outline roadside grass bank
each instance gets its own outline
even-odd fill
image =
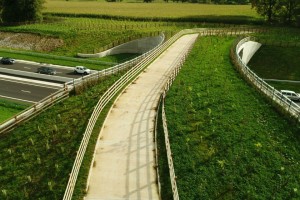
[[[300,60],[300,47],[284,47],[268,45],[263,45],[254,55],[250,61],[248,65],[252,71],[256,73],[260,77],[266,79],[291,80],[289,81],[300,81],[300,70],[299,66]],[[278,90],[286,89],[287,90],[292,90],[296,92],[300,93],[300,83],[282,82],[269,81],[267,82]]]
[[[300,198],[299,190],[300,186],[299,164],[300,154],[300,128],[299,124],[293,124],[280,115],[262,96],[245,82],[231,64],[229,56],[229,50],[235,39],[231,37],[219,37],[211,36],[199,38],[167,95],[166,102],[166,114],[168,122],[169,134],[179,195],[181,199],[285,199],[296,199]],[[168,174],[168,171],[161,173]]]
[[[256,52],[250,61],[248,65],[259,77],[266,79],[272,79],[287,80],[300,81],[300,47],[283,47],[267,45],[263,44],[260,49]],[[299,40],[300,43],[300,37]]]
[[[0,181],[0,199],[62,199],[69,177],[77,151],[90,116],[94,108],[100,97],[122,74],[120,74],[101,79],[99,83],[92,87],[90,82],[81,87],[76,88],[77,95],[72,96],[48,109],[29,121],[17,127],[9,133],[0,136],[0,148],[2,152],[0,155],[0,168],[1,172]],[[104,119],[100,117],[99,124]]]
[[[0,123],[3,122],[11,117],[12,117],[16,114],[27,108],[29,105],[22,103],[18,103],[11,101],[3,99],[0,99]]]

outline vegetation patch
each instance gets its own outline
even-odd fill
[[[1,112],[0,119],[0,123],[6,120],[25,109],[30,105],[27,105],[22,103],[18,103],[2,99],[0,99],[0,114]]]
[[[300,177],[299,173],[300,167],[300,149],[299,145],[300,139],[300,124],[292,124],[277,113],[273,107],[267,103],[263,97],[246,83],[234,69],[230,62],[229,49],[235,38],[227,37],[200,37],[167,95],[166,104],[166,112],[173,158],[180,199],[296,199],[300,198],[299,190],[300,186]]]

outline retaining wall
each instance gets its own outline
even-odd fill
[[[254,41],[248,41],[244,43],[237,49],[238,56],[239,55],[243,62],[247,65],[250,60],[256,52],[261,46],[262,44],[259,43]]]

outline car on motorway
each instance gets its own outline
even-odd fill
[[[300,95],[293,91],[287,90],[281,90],[281,92],[280,90],[281,94],[290,99],[294,101],[300,101]]]
[[[0,62],[3,64],[11,64],[15,63],[15,60],[11,58],[7,57],[2,57],[4,58],[1,58]]]
[[[76,66],[74,69],[74,73],[78,74],[82,74],[86,75],[91,73],[90,69],[87,68],[83,66]]]
[[[43,66],[37,69],[37,73],[46,74],[51,75],[55,75],[56,74],[56,70],[50,67]]]

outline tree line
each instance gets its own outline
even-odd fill
[[[0,18],[2,22],[7,23],[31,22],[35,22],[43,20],[42,19],[42,11],[43,5],[45,2],[45,0],[0,0]]]
[[[300,0],[163,0],[166,2],[172,1],[175,2],[199,3],[214,4],[251,4],[253,9],[254,9],[270,23],[278,22],[286,24],[291,24],[298,20],[298,26],[300,23]],[[0,18],[1,22],[8,23],[31,22],[36,22],[42,20],[42,11],[45,0],[0,0]],[[156,0],[142,0],[148,4]],[[123,1],[121,0],[105,0],[108,1]]]

